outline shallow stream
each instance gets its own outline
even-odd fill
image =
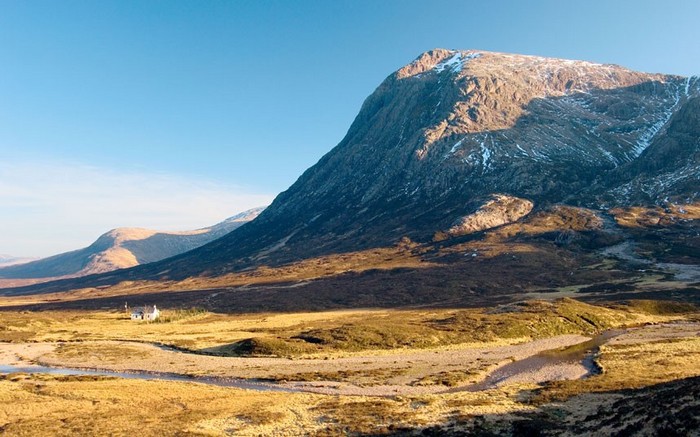
[[[625,329],[612,329],[597,335],[590,340],[560,349],[547,350],[527,358],[503,365],[492,372],[484,381],[474,384],[449,390],[449,392],[464,391],[480,391],[495,388],[505,381],[517,377],[518,375],[534,373],[546,368],[553,368],[567,364],[581,364],[587,371],[583,378],[600,373],[600,369],[595,362],[595,356],[601,346],[611,339],[625,333]]]
[[[485,380],[479,383],[447,390],[446,392],[469,391],[479,391],[494,388],[507,380],[522,374],[527,374],[535,372],[565,364],[581,364],[588,372],[583,378],[600,372],[594,360],[594,356],[600,346],[612,338],[627,331],[619,329],[606,331],[585,342],[561,349],[547,350],[527,358],[503,365],[487,376]],[[225,387],[265,391],[301,392],[305,390],[286,387],[273,383],[260,380],[233,378],[207,377],[190,376],[170,373],[137,371],[131,372],[121,372],[105,370],[53,367],[38,365],[15,366],[11,365],[0,365],[0,374],[19,373],[40,373],[58,375],[87,375],[124,378],[129,379],[193,382]]]
[[[229,387],[265,391],[298,391],[262,381],[248,379],[205,377],[198,377],[167,373],[155,372],[120,372],[105,370],[98,370],[71,368],[55,367],[36,365],[22,366],[4,365],[0,365],[0,374],[21,373],[39,373],[57,375],[80,375],[97,376],[116,377],[128,379],[176,381],[201,383],[225,387]]]

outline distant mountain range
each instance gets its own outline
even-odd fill
[[[29,262],[37,259],[38,258],[20,257],[15,257],[10,255],[4,254],[0,254],[0,267],[15,265]]]
[[[588,267],[609,265],[600,261],[624,249],[601,253],[604,248],[622,241],[644,244],[644,256],[679,263],[700,264],[698,225],[700,194],[700,78],[636,72],[616,65],[469,50],[432,49],[386,78],[366,100],[342,141],[302,175],[252,222],[200,247],[175,257],[110,274],[16,292],[57,291],[79,287],[107,286],[128,280],[175,281],[198,276],[202,282],[229,274],[285,267],[283,278],[311,277],[309,271],[330,272],[338,279],[300,284],[286,297],[287,302],[300,302],[299,295],[318,300],[317,307],[337,305],[383,305],[475,301],[487,293],[511,293],[617,277],[619,270]],[[259,308],[262,298],[271,309],[280,302],[278,295],[242,290],[233,295],[216,294],[221,306]],[[356,276],[347,273],[353,256],[368,260],[365,269],[409,258],[422,267]],[[377,261],[382,248],[392,252]],[[640,255],[624,253],[631,260]]]
[[[69,277],[76,277],[107,272],[162,260],[196,248],[225,235],[257,217],[264,208],[256,208],[238,214],[210,227],[190,231],[164,232],[141,228],[116,228],[102,235],[92,244],[85,248],[20,264],[16,258],[13,265],[6,264],[0,268],[0,279],[27,279]]]

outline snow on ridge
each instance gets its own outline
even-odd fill
[[[437,64],[432,69],[438,73],[447,70],[457,73],[461,72],[463,68],[469,60],[475,59],[481,56],[481,53],[476,52],[463,55],[462,52],[456,52],[455,54]]]
[[[632,152],[633,158],[639,157],[650,145],[652,141],[663,127],[668,123],[681,101],[681,92],[679,84],[675,94],[673,103],[669,106],[667,110],[663,112],[657,121],[651,125],[649,129],[640,136],[635,147],[633,148]],[[686,87],[688,86],[688,82],[686,82]]]
[[[624,199],[629,200],[631,192],[636,188],[648,195],[652,197],[659,197],[663,195],[667,196],[674,185],[698,178],[698,166],[689,164],[677,171],[662,173],[646,180],[641,186],[633,181],[628,182],[611,190],[611,193]]]
[[[690,76],[686,78],[685,87],[685,93],[687,97],[691,97],[691,95],[696,94],[700,89],[699,85],[700,83],[700,76]]]
[[[446,69],[450,69],[454,71],[460,71],[462,67],[461,60],[461,53],[458,52],[451,57],[437,64],[433,69],[437,72],[441,72]]]
[[[561,66],[563,65],[601,69],[599,68],[610,69],[624,68],[613,64],[606,64],[583,60],[568,59],[555,57],[550,57],[522,54],[491,52],[493,54],[505,59],[508,59],[519,64],[534,64],[554,66]]]
[[[449,155],[450,155],[455,153],[461,146],[465,138],[463,138],[456,142],[450,150],[445,156],[446,159]]]
[[[619,162],[617,158],[611,153],[603,147],[600,145],[598,145],[598,148],[601,153],[615,166],[613,167],[617,167],[619,166]]]
[[[481,158],[482,164],[484,168],[484,172],[490,168],[491,151],[486,145],[486,141],[489,137],[485,135],[480,144],[481,154]],[[492,144],[493,146],[493,140],[491,140]]]

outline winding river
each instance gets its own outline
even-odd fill
[[[76,368],[53,367],[38,365],[19,366],[7,365],[0,365],[0,374],[23,373],[38,373],[56,375],[70,375],[116,377],[128,379],[147,380],[158,380],[202,383],[212,385],[262,391],[281,391],[286,392],[299,391],[287,388],[275,384],[257,380],[232,378],[200,377],[192,377],[184,375],[158,372],[120,372],[105,370],[82,369]]]
[[[463,391],[479,391],[491,389],[509,383],[536,373],[540,374],[540,380],[550,380],[584,378],[597,374],[600,370],[595,361],[595,357],[601,345],[616,337],[640,328],[630,328],[626,329],[616,329],[605,331],[591,339],[562,349],[550,349],[525,358],[502,365],[494,370],[480,383],[457,387],[442,391],[445,393]],[[273,383],[266,380],[199,376],[190,376],[173,373],[139,371],[125,372],[95,369],[68,368],[29,364],[20,365],[0,365],[0,374],[19,373],[41,373],[57,375],[87,375],[145,380],[159,380],[203,383],[217,386],[264,391],[301,392],[314,390],[300,386]],[[560,370],[568,366],[576,368],[575,376],[564,376]]]

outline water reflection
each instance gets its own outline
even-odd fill
[[[287,392],[295,390],[257,380],[238,379],[234,378],[200,377],[194,377],[176,374],[153,372],[120,372],[104,370],[79,369],[75,368],[61,368],[37,365],[25,366],[0,365],[0,374],[23,373],[37,373],[57,375],[72,375],[116,377],[128,379],[192,382],[214,385],[224,387],[228,387],[264,391],[283,391]]]

